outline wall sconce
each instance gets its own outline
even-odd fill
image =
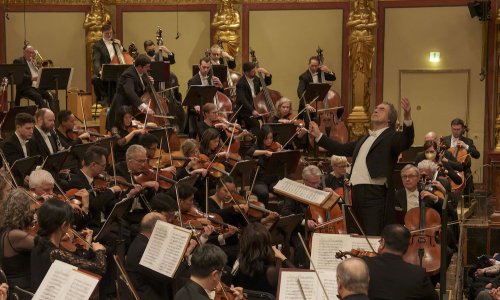
[[[434,63],[439,62],[440,62],[441,58],[440,57],[440,52],[430,52],[429,59],[429,61]]]

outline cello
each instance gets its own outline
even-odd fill
[[[282,98],[282,96],[280,92],[270,89],[267,86],[264,78],[260,72],[258,72],[258,76],[260,81],[261,86],[261,90],[258,95],[257,94],[253,100],[253,103],[256,111],[263,116],[265,123],[269,123],[272,117],[272,116],[276,115],[276,110],[275,105],[278,100]],[[255,55],[255,51],[251,48],[250,52],[252,60],[256,68],[259,68],[259,63]]]

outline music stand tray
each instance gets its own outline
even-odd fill
[[[170,63],[164,61],[160,62],[152,61],[150,65],[150,70],[151,68],[150,74],[153,78],[155,83],[164,82],[170,82]]]
[[[21,85],[23,81],[24,77],[24,72],[26,65],[24,64],[0,64],[0,78],[7,77],[9,81],[9,84]]]
[[[117,82],[122,73],[132,65],[122,64],[103,64],[102,67],[102,73],[101,80],[106,81],[113,82]]]
[[[192,85],[188,89],[186,96],[181,106],[187,106],[192,107],[197,105],[202,106],[206,103],[212,102],[214,101],[214,97],[218,89],[216,86],[211,86]]]
[[[297,125],[291,123],[287,124],[277,123],[269,123],[267,124],[271,129],[273,133],[273,139],[282,145],[283,145],[290,140],[290,138],[294,135],[296,131]]]
[[[11,167],[11,170],[16,180],[18,186],[23,186],[24,180],[24,178],[28,175],[35,169],[35,165],[40,161],[42,157],[39,155],[34,155],[36,156],[31,156],[26,158],[20,159],[15,161]]]
[[[331,87],[331,84],[327,83],[310,83],[304,92],[303,97],[306,102],[306,103],[310,103],[312,101],[317,97],[317,101],[322,101],[326,96]]]
[[[278,218],[280,219],[270,228],[271,239],[272,245],[283,244],[289,241],[291,235],[295,228],[302,222],[303,218],[303,214],[295,214],[291,215]]]
[[[115,204],[105,223],[103,225],[100,230],[94,237],[94,241],[98,242],[101,238],[111,231],[112,227],[112,224],[122,218],[122,217],[125,213],[131,204],[134,198],[125,198]]]
[[[54,177],[55,178],[57,178],[57,175],[64,165],[65,162],[70,152],[70,149],[65,149],[67,150],[60,151],[47,156],[43,165],[42,164],[42,169],[43,169],[51,173]]]
[[[81,164],[83,160],[85,152],[87,151],[89,147],[96,145],[96,143],[94,142],[89,142],[91,143],[86,143],[80,144],[73,146],[70,148],[70,152],[63,167],[64,168],[68,168],[67,163],[71,162],[72,158],[75,158],[78,162],[78,166],[81,166]]]
[[[267,174],[276,174],[283,171],[285,177],[293,173],[296,169],[302,153],[298,150],[284,150],[279,152],[274,152],[269,159],[265,167]]]

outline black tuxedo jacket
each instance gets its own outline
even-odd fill
[[[111,62],[111,58],[107,48],[103,39],[102,39],[97,42],[93,44],[92,51],[93,74],[94,77],[99,77],[99,71],[100,71],[103,64],[110,64]]]
[[[170,294],[172,279],[165,276],[141,265],[139,263],[146,248],[149,239],[142,234],[138,234],[129,247],[125,262],[125,268],[131,280],[141,299],[156,300],[170,299],[169,293]]]
[[[388,128],[381,133],[376,139],[372,145],[366,157],[366,162],[371,178],[377,178],[386,177],[390,184],[394,167],[401,152],[409,148],[413,144],[414,138],[414,127],[404,125],[402,133],[392,128]],[[346,156],[351,156],[353,160],[352,165],[355,165],[357,156],[362,145],[368,137],[368,134],[355,141],[342,144],[330,139],[323,134],[317,145],[324,148],[331,154]]]
[[[190,279],[176,294],[174,298],[174,300],[206,300],[210,299],[208,295],[204,289],[199,285]]]
[[[242,76],[238,81],[236,85],[236,102],[238,107],[243,106],[238,114],[242,117],[247,117],[251,116],[254,109],[253,103],[253,99],[251,89],[245,76]],[[255,91],[255,95],[258,95],[261,89],[261,85],[259,77],[255,76],[253,79],[254,87]],[[267,86],[271,85],[272,81],[272,76],[270,75],[265,77],[265,82]]]
[[[38,129],[35,127],[33,131],[33,135],[30,141],[30,143],[32,142],[35,146],[35,155],[40,155],[44,158],[50,155],[51,154],[48,147]],[[49,140],[52,146],[54,153],[58,152],[58,151],[62,150],[62,146],[59,140],[57,133],[53,130],[51,130],[49,138]]]
[[[131,106],[137,108],[142,104],[141,97],[144,93],[146,89],[149,79],[143,75],[142,78],[144,86],[141,84],[141,80],[138,73],[135,68],[135,66],[130,66],[127,70],[123,72],[118,81],[117,86],[116,92],[107,116],[107,121],[106,126],[109,131],[115,124],[116,113],[120,107],[124,106]]]
[[[95,230],[100,228],[101,224],[101,212],[105,214],[110,211],[115,202],[116,198],[112,190],[108,189],[104,189],[106,190],[98,192],[89,191],[89,211],[91,218],[89,224],[89,228]],[[81,170],[77,170],[76,174],[71,174],[71,178],[68,182],[67,188],[70,189],[74,188],[79,189],[84,189],[89,190],[94,189],[89,183],[86,177]]]
[[[194,75],[191,79],[188,80],[188,87],[195,85],[203,85],[200,75],[199,71],[198,73]],[[209,84],[212,85],[213,85],[213,75],[211,74],[209,74],[207,79]],[[194,107],[190,106],[188,106],[188,113],[193,114],[195,113]],[[223,88],[219,88],[219,91],[224,92],[224,90]]]
[[[308,68],[306,71],[299,76],[299,83],[297,89],[297,93],[299,100],[299,110],[297,111],[303,111],[301,110],[305,108],[305,102],[301,98],[304,92],[307,88],[309,84],[313,82],[313,78],[311,73]],[[336,79],[335,73],[331,72],[333,73],[324,73],[325,80],[330,81],[335,81]],[[321,84],[322,82],[321,77],[322,71],[318,70],[318,79]],[[304,119],[304,113],[302,113],[300,118]]]
[[[24,57],[19,57],[21,58],[14,59],[13,64],[23,64],[25,67],[24,71],[22,84],[18,85],[16,85],[16,89],[17,91],[21,91],[32,86],[32,75],[28,63]]]
[[[400,207],[401,207],[403,213],[403,217],[405,216],[408,209],[407,208],[407,196],[406,189],[402,188],[404,189],[400,189],[395,192],[396,204]],[[439,214],[441,214],[442,208],[442,201],[444,201],[444,199],[440,199],[437,203],[435,203],[431,201],[426,201],[424,200],[426,207],[435,209]]]
[[[476,148],[474,144],[472,139],[462,136],[460,136],[459,139],[469,146],[468,152],[471,156],[472,158],[479,159],[480,157],[480,153]],[[451,135],[450,135],[443,137],[445,145],[449,148],[451,145]]]
[[[167,54],[167,56],[163,56],[163,57],[162,61],[167,62],[171,65],[175,64],[175,57],[174,53],[169,53],[171,54]],[[160,52],[156,52],[152,59],[152,61],[158,62],[159,60],[160,62]],[[165,54],[163,51],[162,54]]]
[[[424,269],[418,266],[407,263],[403,261],[401,256],[386,253],[373,257],[365,257],[364,259],[368,266],[370,275],[370,279],[368,296],[371,300],[380,299],[392,299],[396,300],[407,299],[415,299],[429,300],[438,299],[438,296],[431,282]]]
[[[35,144],[33,140],[29,140],[26,145],[27,152],[28,156],[24,156],[24,152],[23,152],[21,144],[16,134],[14,132],[3,144],[2,150],[10,166],[17,160],[31,156],[37,155],[37,149]]]

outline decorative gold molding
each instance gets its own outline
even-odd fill
[[[124,5],[131,4],[135,5],[139,4],[150,5],[174,5],[181,4],[179,5],[210,4],[215,4],[219,1],[211,0],[106,0],[101,2],[105,5]],[[25,4],[30,5],[90,5],[92,1],[90,0],[1,0],[2,5],[21,5]],[[233,2],[237,4],[270,3],[316,3],[339,2],[347,2],[350,0],[241,0]]]

